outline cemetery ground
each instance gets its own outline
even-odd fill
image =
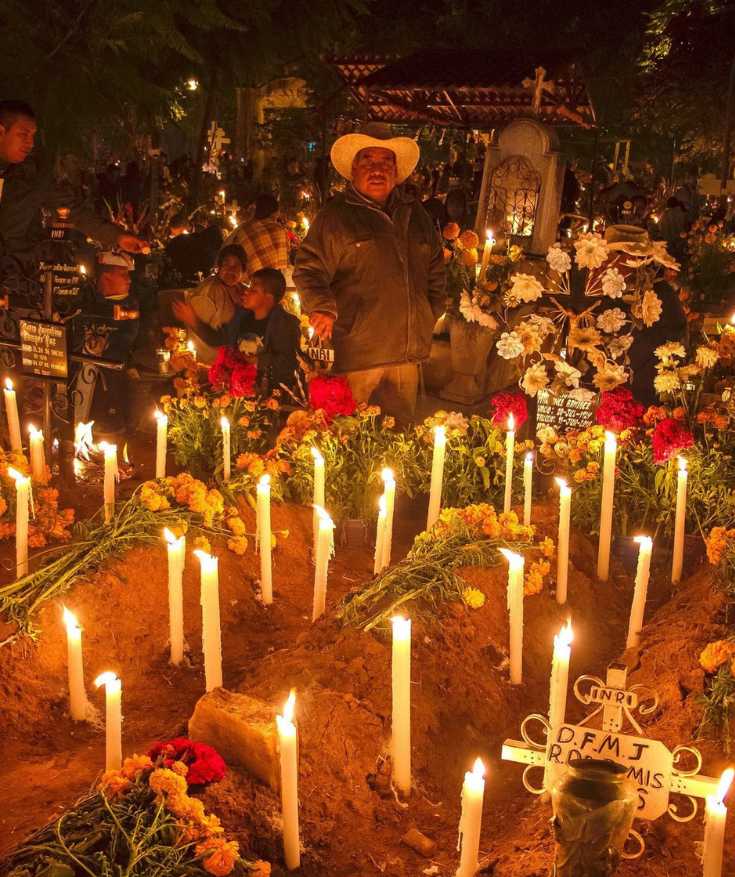
[[[722,636],[723,597],[712,588],[710,567],[699,564],[672,594],[665,565],[655,568],[640,648],[623,653],[634,571],[614,564],[612,580],[604,585],[594,581],[595,545],[579,532],[572,535],[568,606],[559,607],[549,589],[525,599],[524,684],[510,686],[507,667],[506,567],[464,570],[463,576],[488,597],[480,609],[445,603],[436,613],[414,618],[412,669],[413,792],[406,806],[391,792],[385,755],[390,735],[391,682],[389,637],[341,626],[332,613],[342,596],[372,578],[372,547],[339,547],[330,568],[326,616],[312,625],[311,509],[274,503],[272,528],[290,530],[274,555],[274,604],[266,608],[256,599],[257,555],[239,557],[212,544],[219,557],[225,688],[261,699],[276,714],[291,687],[296,689],[300,741],[301,873],[312,876],[453,874],[458,862],[456,850],[462,776],[479,754],[488,767],[480,858],[485,873],[500,877],[530,877],[549,873],[553,852],[549,803],[524,791],[521,766],[499,760],[504,738],[520,739],[520,722],[532,712],[546,713],[553,636],[571,613],[574,629],[567,718],[577,722],[588,712],[571,695],[572,681],[584,673],[604,677],[607,663],[622,657],[630,669],[629,682],[646,684],[660,693],[660,708],[643,721],[644,734],[669,746],[691,742],[703,752],[703,773],[716,777],[729,762],[718,740],[694,737],[702,717],[703,673],[697,659],[705,644]],[[102,708],[103,698],[90,682],[102,670],[115,669],[123,683],[123,750],[126,755],[147,750],[155,741],[183,734],[204,688],[200,634],[199,569],[188,556],[184,579],[184,609],[188,659],[179,669],[168,664],[168,616],[164,546],[131,549],[42,609],[38,617],[39,640],[22,639],[0,650],[0,731],[2,735],[0,856],[10,853],[29,833],[59,815],[92,786],[104,766],[104,731],[68,718],[65,633],[61,620],[61,602],[73,608],[83,623],[86,683],[92,702]],[[229,837],[240,841],[242,854],[271,861],[279,874],[282,861],[279,794],[226,757],[229,769],[225,778],[202,793],[205,806],[220,817]],[[622,877],[683,877],[700,870],[695,848],[703,833],[701,812],[692,822],[680,825],[666,815],[655,822],[635,822],[647,845],[642,859],[621,864]],[[423,506],[398,506],[395,560],[402,556],[423,524]],[[533,518],[540,531],[555,535],[554,500],[537,506]],[[426,857],[400,841],[413,826],[434,842]],[[735,875],[735,839],[729,832],[723,874]],[[81,515],[99,499],[88,490],[73,499]],[[144,459],[143,476],[151,468],[144,448],[131,446],[131,458]],[[12,544],[3,544],[4,569],[11,566]]]

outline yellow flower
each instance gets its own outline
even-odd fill
[[[148,781],[151,788],[157,795],[158,797],[171,796],[175,797],[185,795],[187,790],[187,783],[185,779],[177,773],[167,768],[157,768],[150,776]]]
[[[117,770],[111,770],[103,773],[98,788],[109,799],[115,798],[124,794],[128,791],[132,784],[130,779]]]
[[[586,469],[579,469],[574,472],[573,476],[575,483],[582,483],[587,480],[587,476]]]
[[[196,536],[193,541],[193,550],[201,550],[209,554],[211,553],[211,546],[209,541],[206,536]]]
[[[129,779],[133,780],[137,779],[138,775],[145,770],[152,768],[153,764],[150,758],[146,755],[134,755],[125,759],[122,765],[122,774]]]
[[[735,653],[735,641],[719,640],[709,643],[701,653],[698,661],[706,673],[713,673],[723,664],[732,658]]]
[[[205,408],[207,404],[206,398],[198,395],[193,398],[193,403],[196,408],[201,409]]]
[[[248,546],[248,540],[243,536],[238,536],[234,538],[228,539],[227,544],[228,549],[239,556],[246,554]]]
[[[173,771],[183,777],[185,777],[188,773],[189,768],[184,762],[180,761],[174,761],[171,767]]]
[[[555,546],[553,541],[550,537],[545,537],[539,546],[544,557],[549,558],[553,558],[555,553]]]
[[[243,536],[246,532],[246,527],[244,521],[238,516],[232,516],[227,518],[226,523],[231,532],[236,536]]]
[[[486,459],[481,456],[477,456],[479,457],[475,457],[474,461],[477,467],[482,468],[486,466]]]
[[[486,596],[480,589],[472,587],[468,587],[463,590],[463,598],[466,605],[473,609],[481,608],[486,603]]]
[[[196,848],[196,855],[202,858],[202,863],[205,870],[216,877],[223,877],[231,873],[237,861],[240,847],[236,841],[227,841],[223,838],[211,838],[202,844],[198,844]]]

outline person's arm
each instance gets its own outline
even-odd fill
[[[446,274],[443,247],[439,234],[427,218],[428,222],[431,226],[431,239],[432,247],[429,266],[427,295],[435,318],[438,319],[444,311],[446,306]]]
[[[228,345],[230,336],[232,323],[240,320],[237,314],[231,323],[224,324],[221,328],[215,329],[200,320],[189,303],[184,301],[173,301],[171,307],[175,318],[191,329],[209,346],[216,347]]]
[[[337,239],[341,237],[341,231],[334,227],[335,223],[322,212],[315,219],[308,233],[296,254],[293,276],[294,283],[300,295],[305,312],[311,314],[311,321],[318,335],[328,339],[331,335],[332,326],[337,316],[337,306],[336,299],[331,287],[338,263]]]

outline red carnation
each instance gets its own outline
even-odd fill
[[[666,418],[657,423],[652,436],[653,460],[657,463],[666,462],[681,451],[694,445],[694,438],[691,432],[679,422],[672,418]]]
[[[356,405],[352,392],[346,378],[338,376],[319,376],[313,378],[309,383],[309,404],[315,410],[323,410],[327,422],[331,422],[336,416],[349,416],[355,413]]]
[[[255,395],[255,386],[257,375],[257,367],[253,364],[249,363],[245,363],[236,366],[232,372],[230,380],[229,392],[234,397],[251,397]]]
[[[645,407],[634,399],[631,390],[625,387],[620,387],[610,391],[606,391],[601,394],[601,400],[596,412],[596,422],[609,430],[617,432],[637,426],[645,411]]]
[[[170,768],[175,761],[180,761],[187,765],[188,769],[186,777],[188,785],[206,785],[221,780],[227,769],[224,761],[214,748],[206,744],[197,742],[182,737],[154,744],[147,754],[156,763]]]
[[[236,348],[222,347],[218,349],[216,360],[210,367],[208,373],[209,382],[215,389],[227,391],[233,397],[254,396],[257,373],[257,367],[246,358]]]
[[[514,429],[518,430],[527,419],[528,415],[527,403],[524,395],[520,393],[501,392],[494,395],[490,401],[493,411],[491,419],[494,426],[508,429],[509,416],[512,415],[514,420]]]

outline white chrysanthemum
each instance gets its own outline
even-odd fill
[[[609,254],[608,246],[599,233],[594,233],[581,234],[578,239],[574,243],[576,254],[575,259],[576,263],[579,267],[592,269],[600,268],[607,259]]]
[[[497,328],[497,322],[491,314],[482,309],[475,299],[473,295],[472,299],[467,292],[463,291],[460,297],[459,309],[461,314],[467,322],[476,323],[487,328],[493,329]]]
[[[593,379],[593,383],[602,391],[609,391],[626,382],[627,378],[627,373],[623,366],[618,364],[608,363],[605,367],[598,370]]]
[[[582,387],[571,390],[568,395],[571,399],[587,403],[592,401],[597,396],[594,392],[588,389]]]
[[[559,273],[567,273],[571,268],[571,259],[568,253],[558,244],[554,244],[549,248],[546,259],[551,269]]]
[[[466,433],[469,427],[469,423],[466,417],[462,414],[458,412],[451,412],[446,415],[444,424],[448,430],[455,430],[461,433]]]
[[[596,323],[598,328],[604,332],[614,334],[620,331],[626,320],[626,314],[621,308],[612,308],[604,311],[598,315]]]
[[[546,388],[548,386],[549,380],[545,366],[541,363],[537,363],[527,369],[522,380],[522,386],[525,393],[531,397],[535,397],[539,390]]]
[[[629,334],[613,338],[607,345],[607,350],[609,354],[613,359],[617,359],[626,354],[633,342],[633,336],[630,334]]]
[[[674,357],[683,358],[686,354],[684,346],[679,342],[669,341],[655,349],[654,353],[657,358],[664,360]]]
[[[644,294],[641,306],[642,319],[645,325],[649,327],[653,325],[660,318],[662,311],[662,302],[653,290],[647,290]]]
[[[611,298],[616,299],[621,298],[626,288],[625,278],[617,268],[608,268],[602,276],[601,281],[602,290],[605,295]]]
[[[707,346],[699,346],[696,351],[696,363],[703,369],[708,369],[713,367],[717,364],[719,357],[717,351]]]
[[[579,382],[581,375],[580,371],[563,360],[558,360],[554,362],[555,371],[564,382],[567,388],[575,389],[579,386]]]
[[[496,348],[499,355],[508,360],[516,358],[522,354],[524,350],[523,343],[515,331],[502,333],[500,338],[496,344]]]
[[[678,377],[675,372],[666,370],[660,373],[654,378],[654,387],[657,392],[661,394],[670,393],[674,392],[680,389],[681,385]]]
[[[535,314],[531,314],[527,319],[527,322],[531,323],[536,327],[542,338],[554,333],[557,331],[555,322],[549,318]]]
[[[516,274],[511,277],[512,286],[509,293],[510,297],[526,303],[536,301],[543,293],[543,286],[536,278],[531,275],[525,274]]]
[[[558,440],[558,435],[556,431],[553,427],[547,425],[538,428],[537,433],[537,437],[538,441],[545,444],[554,443]]]

